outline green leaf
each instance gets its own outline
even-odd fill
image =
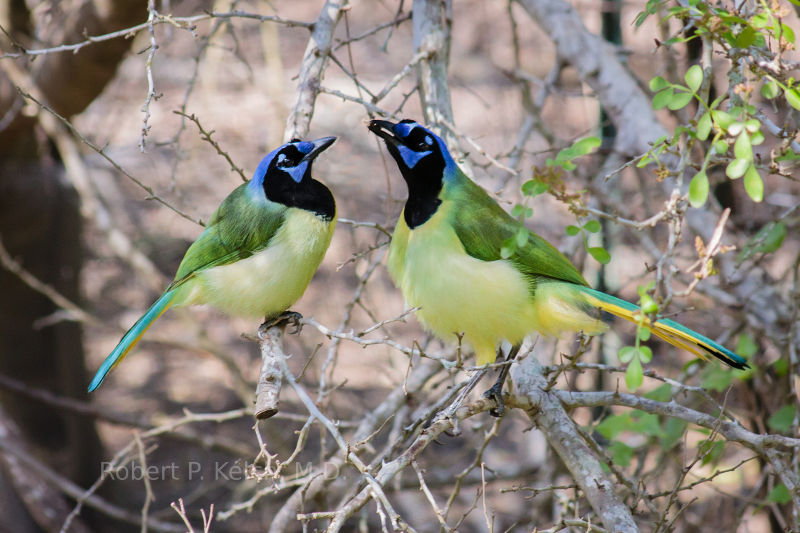
[[[689,200],[692,207],[698,208],[703,206],[707,199],[709,191],[709,182],[705,171],[701,170],[691,180],[689,188]]]
[[[738,136],[734,144],[734,154],[737,159],[745,159],[749,161],[753,161],[753,153],[749,135],[746,131],[742,131]]]
[[[626,385],[629,391],[634,392],[643,384],[643,371],[639,357],[634,357],[628,365],[625,376]]]
[[[617,415],[612,415],[607,417],[597,425],[596,430],[599,433],[605,438],[609,440],[613,440],[622,432],[630,429],[633,423],[629,412]]]
[[[601,145],[601,139],[593,136],[581,139],[577,141],[569,148],[572,153],[572,158],[588,154],[592,152]]]
[[[624,364],[626,364],[630,362],[636,354],[636,350],[634,346],[624,346],[619,350],[618,355],[619,360]]]
[[[655,76],[657,77],[652,78],[649,83],[649,87],[652,92],[658,92],[666,88],[672,86],[667,80],[660,76]]]
[[[615,441],[609,446],[609,450],[611,453],[613,463],[622,467],[627,467],[630,463],[634,454],[634,449],[621,442]]]
[[[786,90],[784,94],[788,103],[795,109],[800,110],[800,93],[796,88],[792,88]]]
[[[770,21],[769,14],[761,12],[754,15],[750,20],[751,26],[756,29],[762,29],[768,26]]]
[[[726,153],[728,149],[728,142],[723,139],[719,139],[713,143],[713,147],[717,154],[721,155]]]
[[[686,106],[692,100],[693,94],[688,92],[676,92],[672,97],[669,102],[667,107],[671,110],[677,110],[682,108]]]
[[[583,227],[586,231],[592,233],[596,233],[600,231],[601,229],[601,225],[599,221],[595,220],[589,220]]]
[[[565,230],[568,236],[574,236],[580,233],[581,229],[580,227],[573,225],[568,225]]]
[[[784,222],[772,223],[759,231],[755,238],[757,240],[761,243],[754,249],[758,253],[772,253],[780,248],[784,240],[787,233],[787,228]],[[764,232],[763,240],[758,237],[762,235]]]
[[[760,130],[761,124],[759,120],[754,118],[752,118],[745,121],[745,128],[748,133],[754,133]]]
[[[641,345],[639,347],[639,357],[642,363],[648,364],[651,361],[653,356],[651,348],[647,346]]]
[[[655,94],[653,98],[652,105],[653,109],[656,110],[662,109],[668,105],[671,101],[674,94],[674,90],[670,87]]]
[[[643,313],[647,315],[651,315],[657,313],[659,309],[657,304],[651,295],[645,293],[641,295],[639,304],[641,309]]]
[[[756,34],[755,30],[751,26],[747,26],[735,37],[735,46],[738,48],[746,48],[750,46],[755,42]]]
[[[748,259],[757,253],[771,253],[779,249],[783,242],[787,232],[786,225],[781,221],[776,223],[770,223],[761,228],[747,243],[740,254],[738,259],[740,262]]]
[[[500,251],[501,258],[506,259],[510,258],[516,250],[516,243],[514,238],[511,238],[504,241]]]
[[[651,331],[649,327],[645,326],[639,326],[641,327],[637,327],[637,336],[640,341],[646,341],[650,339],[651,335]]]
[[[647,293],[655,287],[655,281],[650,281],[649,283],[643,284],[637,286],[637,294],[641,297],[645,296]]]
[[[729,163],[725,170],[726,175],[732,179],[737,179],[743,176],[751,164],[749,160],[745,159],[735,159]]]
[[[661,447],[663,451],[667,451],[673,448],[681,439],[686,432],[687,424],[685,421],[670,417],[664,422],[664,426],[662,434]]]
[[[662,435],[662,431],[658,415],[647,413],[637,410],[633,413],[639,415],[634,417],[634,422],[632,431],[649,436],[659,437]]]
[[[768,502],[773,502],[779,504],[785,504],[791,501],[791,495],[788,489],[783,483],[779,483],[770,491],[766,498]]]
[[[762,201],[763,199],[764,186],[763,181],[754,165],[751,164],[748,168],[744,176],[744,182],[745,190],[754,202],[758,203]]]
[[[733,379],[733,374],[718,365],[709,365],[704,372],[704,376],[701,385],[703,388],[720,392],[729,387]]]
[[[688,87],[693,93],[697,92],[701,85],[703,80],[703,72],[702,68],[698,65],[692,65],[687,71],[684,76],[686,82]]]
[[[735,120],[734,116],[724,111],[718,110],[712,110],[711,113],[713,121],[723,130],[727,130],[728,128]]]
[[[779,358],[772,363],[772,365],[777,375],[780,377],[786,376],[789,370],[789,364],[787,359],[783,358]]]
[[[602,247],[590,247],[586,249],[590,255],[598,262],[602,264],[608,264],[611,258],[609,252]]]
[[[713,441],[705,440],[700,446],[700,452],[704,454],[701,464],[705,465],[708,464],[717,464],[721,458],[725,445],[725,441]]]
[[[761,86],[761,95],[766,99],[773,99],[780,94],[780,88],[778,84],[774,81],[769,81]]]
[[[780,24],[781,29],[782,37],[787,41],[793,44],[795,43],[795,36],[794,32],[791,27],[783,23]]]
[[[517,247],[522,248],[527,244],[530,234],[528,230],[524,228],[520,228],[520,229],[516,234],[516,241]]]
[[[543,193],[547,191],[549,187],[543,182],[536,180],[531,179],[525,182],[521,187],[523,194],[533,197]]]
[[[707,139],[710,133],[712,125],[710,113],[706,112],[700,118],[697,123],[696,134],[698,139],[703,141]]]
[[[751,336],[746,333],[742,333],[739,337],[736,352],[740,355],[747,358],[751,358],[755,355],[758,350],[758,346],[752,338]]]
[[[790,404],[782,407],[767,419],[767,425],[774,430],[778,432],[787,432],[791,430],[793,425],[796,414],[795,406]]]
[[[669,402],[672,397],[672,388],[670,384],[664,383],[658,387],[644,394],[644,397],[648,399],[660,402]]]

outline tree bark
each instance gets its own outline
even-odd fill
[[[36,277],[72,301],[80,301],[80,275],[83,264],[82,229],[78,195],[66,176],[57,151],[31,117],[20,114],[22,100],[13,83],[0,67],[0,167],[0,237],[11,256]],[[3,289],[0,309],[0,372],[30,385],[70,397],[85,397],[87,377],[80,324],[58,320],[44,325],[41,321],[59,310],[49,299],[30,288],[8,271],[0,269],[0,285]],[[0,392],[0,402],[21,430],[20,438],[31,443],[42,452],[42,459],[76,483],[85,486],[91,484],[100,468],[101,445],[91,419],[59,411],[35,402],[21,401],[10,392]],[[120,39],[84,47],[79,53],[48,54],[32,63],[27,57],[15,60],[31,73],[40,91],[56,112],[69,117],[85,109],[102,91],[130,46],[130,40]],[[23,1],[5,0],[0,3],[0,20],[16,44],[38,48],[83,40],[85,34],[96,35],[124,28],[145,20],[145,4],[138,0],[84,2],[73,12],[57,3],[48,23],[31,19]],[[50,43],[33,42],[31,27],[35,26],[37,35],[49,35]],[[2,48],[12,50],[7,39]],[[36,509],[29,508],[32,517],[36,517]]]

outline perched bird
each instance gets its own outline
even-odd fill
[[[419,307],[416,314],[426,328],[445,340],[463,332],[463,339],[475,350],[478,366],[494,362],[499,344],[506,339],[515,347],[509,357],[513,357],[527,334],[534,332],[556,336],[566,332],[601,333],[606,327],[593,308],[598,308],[632,321],[639,310],[638,306],[591,288],[581,274],[567,258],[540,236],[527,230],[527,242],[506,259],[501,256],[502,245],[523,228],[522,224],[503,210],[490,196],[459,169],[442,139],[411,119],[396,123],[373,119],[367,128],[384,140],[408,187],[408,199],[393,234],[388,255],[388,271],[410,306]],[[667,318],[648,323],[655,335],[678,347],[704,358],[712,356],[735,368],[748,367],[744,359],[708,338]],[[502,413],[500,392],[506,371],[487,394],[495,399]]]
[[[325,137],[311,142],[295,139],[273,151],[263,158],[250,181],[236,188],[217,208],[203,232],[187,251],[172,282],[161,296],[128,331],[103,363],[89,386],[90,392],[98,388],[109,371],[123,359],[153,322],[171,306],[208,304],[232,315],[275,319],[301,297],[329,247],[335,225],[335,200],[329,189],[310,175],[313,160],[335,141],[336,137]]]

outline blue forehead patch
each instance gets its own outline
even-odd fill
[[[420,126],[416,122],[410,123],[404,123],[400,122],[402,123],[397,123],[394,127],[395,133],[399,135],[402,138],[406,138],[411,132],[415,127]]]
[[[306,154],[310,153],[314,148],[314,144],[310,142],[300,141],[301,142],[289,143],[290,144],[294,144],[295,146],[301,153]]]

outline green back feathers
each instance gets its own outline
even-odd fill
[[[264,249],[283,223],[288,207],[262,198],[253,200],[248,191],[247,184],[243,184],[233,191],[222,203],[212,215],[207,227],[187,251],[179,267],[170,289],[179,286],[192,277],[195,272],[217,266],[226,265],[246,258]]]
[[[458,170],[456,178],[447,181],[441,194],[442,202],[453,202],[452,206],[449,210],[452,224],[467,253],[471,256],[486,261],[502,260],[501,251],[504,242],[515,237],[519,229],[524,227],[520,222],[509,215],[480,187]],[[507,260],[528,278],[533,292],[537,279],[542,277],[569,282],[584,286],[588,284],[576,267],[558,250],[541,237],[525,228],[528,233],[527,241],[524,246],[517,246],[515,252]]]

